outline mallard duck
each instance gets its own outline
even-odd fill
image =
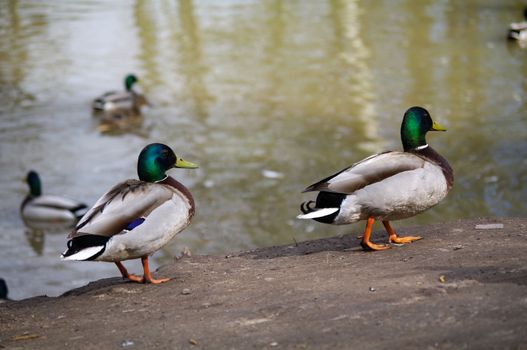
[[[453,171],[446,159],[430,147],[424,138],[428,131],[447,131],[442,126],[432,120],[428,111],[421,107],[412,107],[405,112],[401,127],[401,136],[404,152],[390,151],[373,155],[357,163],[306,188],[304,192],[319,191],[316,201],[306,201],[301,206],[302,214],[297,217],[303,219],[312,219],[324,223],[341,225],[353,223],[362,220],[368,220],[361,244],[365,250],[383,250],[390,247],[370,242],[371,229],[375,220],[381,220],[389,236],[389,242],[403,244],[421,239],[421,237],[399,237],[391,226],[390,221],[408,218],[427,210],[441,201],[452,188],[454,179]]]
[[[123,277],[135,282],[148,282],[156,284],[168,281],[170,278],[154,279],[149,271],[148,256],[166,244],[177,234],[189,225],[195,211],[195,203],[190,191],[182,184],[164,173],[171,168],[198,168],[195,164],[185,161],[175,155],[171,148],[163,144],[153,143],[145,147],[139,154],[137,168],[139,180],[129,179],[114,186],[101,197],[79,222],[75,228],[68,236],[67,249],[61,256],[63,260],[90,260],[112,262],[116,264]],[[144,272],[143,277],[130,274],[120,261],[141,258]]]
[[[4,279],[2,278],[0,278],[0,302],[7,300],[8,300],[8,288],[6,283]]]
[[[43,195],[40,177],[36,171],[32,170],[27,173],[26,182],[28,183],[30,192],[21,204],[21,216],[25,223],[31,226],[36,226],[40,227],[55,224],[69,224],[74,225],[86,211],[87,205],[78,201],[69,198],[53,195]]]
[[[140,80],[133,74],[129,74],[124,78],[125,91],[109,91],[94,100],[92,106],[95,113],[118,108],[123,109],[134,109],[140,112],[140,108],[149,104],[145,96],[135,91],[132,87]]]
[[[527,11],[527,7],[526,7],[523,12],[524,17],[526,20],[521,22],[511,23],[509,27],[508,34],[508,38],[514,40],[516,40],[520,42],[524,42],[527,41]]]

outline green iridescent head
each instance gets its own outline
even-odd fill
[[[37,172],[32,170],[30,171],[29,171],[26,178],[26,182],[28,183],[30,191],[30,195],[34,197],[37,197],[41,195],[41,183],[40,178]]]
[[[166,177],[166,171],[172,168],[186,168],[193,169],[198,167],[198,165],[186,161],[176,156],[170,147],[160,143],[154,143],[146,146],[139,155],[138,160],[138,166],[137,168],[139,179],[148,182],[156,182],[162,180]]]
[[[405,151],[413,149],[427,144],[425,137],[428,131],[446,131],[446,129],[432,120],[430,115],[426,109],[416,106],[417,107],[412,107],[406,111],[401,126],[401,138],[403,145]]]
[[[133,85],[139,81],[137,77],[133,74],[128,74],[125,78],[124,82],[126,91],[130,91],[132,89]]]

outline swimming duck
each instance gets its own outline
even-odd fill
[[[526,20],[521,22],[511,23],[509,27],[508,34],[508,38],[513,40],[517,40],[519,42],[523,42],[527,41],[527,11],[527,7],[526,7],[523,12],[524,17]]]
[[[86,211],[87,205],[72,199],[53,195],[43,195],[41,182],[39,174],[36,171],[32,170],[27,173],[26,182],[28,183],[30,191],[24,200],[21,205],[21,216],[25,223],[31,226],[37,226],[41,227],[53,224],[67,224],[74,225],[82,216]]]
[[[430,147],[424,138],[428,131],[447,131],[442,126],[432,120],[427,110],[421,107],[412,107],[405,112],[401,127],[401,136],[404,152],[396,151],[389,151],[373,155],[357,163],[306,188],[304,192],[319,191],[316,201],[306,201],[301,206],[302,214],[297,217],[303,219],[312,219],[324,223],[341,225],[353,223],[362,220],[367,220],[365,231],[361,243],[364,250],[388,250],[389,246],[375,244],[369,241],[374,220],[381,220],[389,236],[389,242],[403,244],[421,239],[421,237],[399,237],[391,226],[390,221],[408,218],[431,208],[443,199],[453,186],[453,171],[446,159]]]
[[[140,108],[149,104],[145,96],[135,91],[132,87],[140,80],[133,74],[129,74],[124,78],[125,91],[109,91],[94,100],[92,106],[94,112],[101,112],[107,110],[118,108],[123,109],[134,109],[140,112]]]
[[[164,173],[171,168],[198,168],[195,164],[186,161],[176,156],[171,148],[163,144],[153,143],[145,147],[139,154],[137,168],[139,180],[133,179],[126,180],[114,186],[101,197],[87,213],[68,236],[67,248],[60,258],[64,260],[90,260],[112,262],[116,264],[123,277],[135,282],[148,282],[156,284],[168,281],[170,278],[154,279],[149,271],[148,256],[166,244],[177,234],[189,225],[195,211],[195,203],[190,191],[182,184]],[[130,274],[120,261],[141,258],[144,272],[143,277]]]
[[[2,278],[0,278],[0,303],[2,303],[4,301],[9,300],[8,297],[8,288],[6,283],[4,279]]]

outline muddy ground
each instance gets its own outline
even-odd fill
[[[355,234],[306,242],[293,246],[272,247],[226,256],[196,256],[184,258],[161,268],[156,275],[174,277],[172,281],[159,286],[128,283],[117,277],[98,281],[55,298],[41,297],[0,304],[0,349],[324,349],[527,349],[527,219],[476,219],[400,230],[401,235],[422,235],[424,240],[380,252],[362,252]],[[374,234],[373,241],[385,241],[385,234],[381,231]],[[479,225],[497,223],[504,225],[484,226]]]

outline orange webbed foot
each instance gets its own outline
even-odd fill
[[[123,278],[127,278],[129,281],[139,283],[144,283],[144,277],[139,276],[132,274],[128,274],[127,276],[123,276]]]
[[[361,244],[362,248],[366,251],[378,251],[390,249],[392,247],[385,245],[380,245],[373,243],[369,241],[362,241]]]
[[[121,262],[117,261],[115,263],[116,265],[120,271],[123,278],[123,279],[127,279],[130,281],[138,283],[142,283],[144,282],[144,278],[143,277],[128,273],[127,269],[124,266]]]
[[[401,244],[405,244],[413,242],[422,239],[422,237],[418,236],[413,236],[399,237],[391,226],[389,222],[390,221],[383,221],[383,224],[389,236],[389,242],[392,243]]]
[[[390,236],[389,239],[390,243],[403,244],[409,243],[422,239],[422,237],[418,236],[410,236],[400,237],[396,235],[392,235],[394,236]]]
[[[147,282],[153,284],[159,284],[164,283],[171,280],[171,278],[165,278],[155,279],[150,276],[150,277],[145,276],[144,279]]]
[[[378,245],[374,243],[370,242],[370,239],[372,226],[374,222],[374,219],[375,218],[371,217],[367,219],[367,222],[364,234],[362,238],[361,244],[362,248],[366,251],[379,251],[388,249],[391,247],[384,245]]]
[[[160,284],[166,282],[170,280],[170,278],[165,278],[155,279],[152,277],[149,269],[148,256],[145,256],[141,258],[141,260],[143,265],[144,273],[144,278],[143,276],[144,281],[148,282],[152,284]]]

